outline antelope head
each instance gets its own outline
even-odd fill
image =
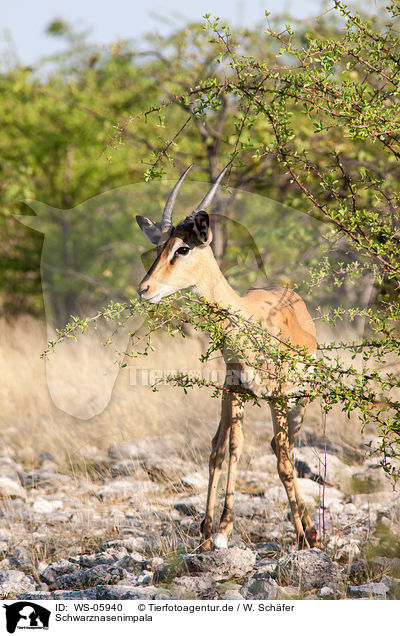
[[[196,288],[200,280],[207,275],[207,266],[210,260],[212,233],[210,228],[209,217],[206,210],[212,203],[219,185],[230,164],[230,162],[222,171],[210,189],[197,208],[175,227],[172,223],[172,212],[179,188],[192,166],[188,167],[175,185],[168,198],[162,215],[161,222],[154,222],[144,216],[136,216],[137,223],[145,235],[157,248],[157,257],[138,287],[139,296],[144,300],[153,303],[157,303],[163,298],[185,288]]]

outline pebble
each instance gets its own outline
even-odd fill
[[[221,599],[225,600],[315,598],[400,598],[400,559],[396,557],[400,543],[400,494],[387,489],[387,477],[372,464],[350,466],[343,463],[338,450],[332,444],[327,455],[326,484],[322,487],[314,450],[303,447],[297,450],[300,489],[316,522],[323,518],[326,535],[326,551],[315,549],[297,552],[285,491],[276,474],[276,457],[271,453],[256,456],[239,469],[235,506],[234,532],[226,545],[209,553],[199,553],[199,526],[203,517],[208,477],[206,465],[186,460],[175,451],[177,440],[148,438],[113,444],[108,451],[109,459],[95,446],[88,446],[82,454],[106,468],[90,480],[57,472],[55,459],[44,452],[29,464],[42,467],[27,471],[8,457],[0,457],[0,493],[7,516],[7,524],[0,525],[0,595],[4,598],[112,600],[117,599]],[[362,485],[361,492],[351,493],[352,473]],[[372,553],[382,555],[365,560],[367,539]],[[35,579],[25,573],[35,570]]]

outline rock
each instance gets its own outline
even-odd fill
[[[279,596],[281,589],[274,579],[266,572],[261,572],[248,579],[240,589],[240,594],[246,599],[266,599],[276,600]]]
[[[166,600],[171,598],[171,595],[169,591],[162,588],[158,588],[154,586],[133,587],[121,585],[100,585],[90,590],[86,590],[86,593],[90,593],[95,600],[133,600],[137,599],[148,600]]]
[[[239,470],[237,473],[237,477],[238,489],[240,492],[244,491],[244,492],[259,496],[264,494],[265,490],[273,484],[280,484],[280,482],[276,467],[276,458],[275,461],[275,466],[274,473],[266,475],[263,471],[245,470]]]
[[[17,498],[26,499],[26,493],[24,489],[18,481],[9,477],[0,477],[0,498]]]
[[[123,557],[123,558],[117,561],[116,565],[129,573],[137,573],[143,570],[143,567],[145,560],[141,555],[137,555],[137,556],[133,553]]]
[[[332,503],[343,501],[345,495],[339,490],[330,486],[323,487],[310,479],[299,479],[298,480],[300,491],[304,498],[309,497],[314,499],[314,504],[323,504],[327,508]]]
[[[153,577],[154,583],[161,583],[167,581],[172,578],[173,574],[173,568],[169,564],[162,562],[164,563],[158,564],[155,568]]]
[[[104,451],[95,445],[87,444],[80,448],[79,454],[83,459],[90,463],[95,462],[104,461]]]
[[[300,592],[298,587],[294,586],[286,586],[284,587],[279,587],[279,591],[278,598],[283,600],[288,599],[299,599],[300,597]],[[301,597],[303,597],[302,594]]]
[[[342,501],[344,497],[342,492],[335,488],[327,486],[323,487],[313,480],[306,478],[298,478],[298,483],[300,492],[309,511],[313,511],[318,504],[327,507],[334,502]],[[286,493],[282,485],[278,485],[271,488],[265,491],[264,496],[268,500],[271,507],[281,506],[286,504],[288,506]]]
[[[379,519],[379,523],[391,529],[393,525],[392,521],[388,516],[384,515],[382,515],[379,511],[376,518],[378,522]]]
[[[265,543],[255,545],[255,549],[260,557],[272,557],[280,554],[282,551],[280,544],[277,542],[271,542],[273,541]]]
[[[212,536],[212,550],[228,549],[228,539],[226,535],[222,533],[217,533]]]
[[[54,462],[57,460],[56,459],[49,451],[45,450],[46,451],[41,451],[39,454],[39,459],[42,464],[45,462]]]
[[[359,545],[359,540],[349,537],[345,535],[331,535],[326,547],[333,552],[335,559],[341,559],[345,558],[349,562],[353,561],[360,553]]]
[[[174,508],[182,514],[186,516],[195,516],[200,515],[204,507],[204,499],[197,496],[187,497],[188,498],[183,499],[174,505]]]
[[[240,593],[241,584],[235,583],[228,581],[229,582],[218,583],[216,587],[217,591],[217,596],[219,600],[243,600],[243,596]]]
[[[4,554],[8,552],[9,546],[9,544],[7,540],[5,539],[0,539],[0,554]]]
[[[349,492],[350,485],[352,480],[352,469],[341,461],[337,456],[330,453],[325,453],[319,449],[314,447],[303,447],[295,449],[295,464],[299,478],[308,478],[320,484],[325,484],[336,487],[345,492]]]
[[[339,582],[341,579],[340,569],[337,563],[332,562],[325,552],[317,548],[295,552],[279,559],[274,575],[280,585],[295,585],[304,590],[310,590],[316,588],[321,588],[326,584],[333,582]]]
[[[156,461],[168,458],[175,454],[174,449],[179,441],[173,437],[169,438],[165,437],[147,437],[134,440],[116,443],[111,445],[109,449],[109,456],[113,459],[117,460],[122,459],[127,459],[146,460],[151,457],[156,459]]]
[[[125,546],[117,548],[109,548],[106,552],[80,555],[59,561],[51,564],[42,571],[40,575],[41,580],[52,588],[65,589],[93,586],[99,583],[106,583],[120,580],[127,573],[138,573],[144,569],[145,558],[137,553],[128,554]]]
[[[33,558],[32,552],[22,545],[17,545],[9,552],[9,556],[8,560],[12,563],[12,569],[17,569],[21,570],[24,568],[28,568],[32,566]],[[6,567],[1,569],[7,569]]]
[[[235,516],[238,517],[242,516],[249,517],[253,517],[259,515],[264,518],[267,506],[264,496],[252,495],[241,493],[237,493],[235,500]]]
[[[398,600],[400,599],[400,579],[387,576],[388,575],[383,575],[381,579],[381,583],[382,583],[388,587],[390,591],[389,598],[393,599]]]
[[[323,599],[331,599],[335,597],[335,592],[333,588],[328,586],[323,586],[318,592],[318,597],[322,598]]]
[[[34,512],[41,514],[50,514],[54,512],[63,508],[63,503],[61,500],[45,499],[41,497],[37,497],[34,501],[32,508]]]
[[[353,463],[361,464],[365,458],[365,452],[341,439],[340,443],[327,439],[325,435],[322,435],[320,431],[311,428],[310,425],[305,422],[302,427],[300,447],[314,447],[319,450],[320,455],[325,453],[325,452],[338,455],[345,457],[346,461]],[[297,447],[295,452],[297,452]]]
[[[18,473],[22,471],[22,468],[20,464],[18,464],[8,457],[0,457],[0,473],[1,477],[7,477],[11,479],[19,482]]]
[[[22,571],[11,569],[0,571],[0,598],[10,598],[26,592],[30,592],[35,590],[35,585],[32,577],[28,577]]]
[[[131,480],[127,479],[115,479],[109,481],[97,490],[96,494],[102,501],[109,502],[133,498],[139,498],[144,494],[154,490],[154,485],[148,481],[139,481]]]
[[[353,584],[359,584],[363,581],[367,579],[370,574],[370,569],[366,561],[357,560],[352,563],[348,569],[348,577]]]
[[[52,592],[35,591],[28,593],[19,594],[17,597],[18,600],[30,600],[34,601],[41,600],[79,600],[87,598],[86,591],[68,591],[56,590]]]
[[[181,478],[186,474],[190,473],[193,467],[190,463],[183,460],[176,456],[172,457],[158,456],[151,454],[142,461],[142,466],[152,481],[169,484],[174,483],[178,477]]]
[[[154,572],[156,568],[160,565],[164,563],[163,559],[160,557],[151,557],[150,559],[146,559],[144,562],[144,567]]]
[[[138,461],[130,459],[125,459],[119,461],[115,463],[111,466],[111,472],[113,477],[126,476],[134,477],[142,481],[146,480],[147,476],[146,472]]]
[[[343,514],[344,510],[344,503],[343,503],[339,501],[331,501],[328,503],[330,504],[325,506],[331,515],[336,515],[338,516]]]
[[[0,570],[7,570],[18,569],[19,567],[18,562],[17,564],[16,560],[11,557],[5,557],[7,558],[3,558],[0,562]]]
[[[60,561],[53,563],[46,568],[40,575],[41,580],[48,585],[54,584],[57,578],[62,576],[66,574],[74,572],[76,569],[76,565],[69,560],[65,559],[61,559]]]
[[[127,574],[119,583],[120,585],[139,586],[148,585],[153,582],[153,573],[148,570],[143,570],[137,574]]]
[[[239,590],[233,589],[229,589],[224,592],[218,596],[219,600],[243,600],[245,597],[241,594]]]
[[[118,443],[114,443],[109,449],[109,456],[113,459],[142,459],[145,455],[140,450],[138,445],[133,442],[122,442]]]
[[[353,516],[354,515],[356,515],[358,510],[354,503],[348,502],[343,505],[343,510],[345,514]]]
[[[196,575],[194,576],[184,576],[174,579],[171,589],[172,598],[185,599],[213,599],[217,597],[215,579],[209,575]]]
[[[46,469],[36,469],[26,473],[21,473],[20,477],[23,485],[27,488],[52,487],[68,483],[72,481],[69,476],[51,471]]]
[[[382,599],[382,600],[387,598],[387,594],[390,590],[389,586],[382,582],[379,583],[375,582],[371,582],[366,584],[358,586],[349,586],[347,589],[347,596],[350,598],[369,598]]]
[[[202,473],[198,472],[193,472],[182,477],[179,482],[183,487],[188,488],[195,491],[199,491],[207,488],[208,484],[208,480]]]
[[[277,473],[277,462],[275,454],[269,453],[252,459],[251,464],[252,469],[258,472],[262,475],[266,474],[275,476]]]
[[[152,586],[135,587],[124,585],[100,585],[95,587],[84,590],[76,590],[72,591],[56,590],[49,593],[41,592],[34,592],[30,594],[22,594],[17,597],[21,600],[25,599],[36,600],[77,600],[81,599],[96,600],[129,600],[134,599],[153,600],[167,600],[171,598],[171,594],[166,590]]]
[[[68,560],[64,559],[54,563],[47,567],[40,575],[41,580],[45,583],[52,589],[78,589],[82,588],[93,587],[99,584],[110,584],[115,583],[122,579],[127,571],[140,571],[142,564],[130,555],[126,555],[120,551],[110,551],[110,553],[97,554],[91,555],[81,555],[77,557],[72,557]],[[90,567],[80,567],[85,565]]]
[[[353,492],[365,494],[379,492],[392,489],[392,484],[389,477],[384,473],[382,469],[365,467],[363,470],[353,473],[351,486]]]
[[[94,587],[98,585],[108,585],[117,583],[125,576],[122,568],[114,566],[106,566],[100,565],[92,568],[88,568],[76,571],[69,574],[65,574],[56,578],[53,584],[49,584],[50,589],[76,589]]]
[[[356,507],[359,515],[362,512],[368,513],[380,511],[388,506],[393,505],[393,492],[381,492],[366,493],[351,495],[351,501]]]
[[[70,557],[69,560],[84,568],[91,568],[100,565],[110,565],[120,563],[127,555],[127,549],[123,547],[117,548],[109,548],[105,551],[96,553],[79,555],[75,557]],[[136,562],[142,562],[145,558],[137,554],[132,554],[130,558]]]
[[[275,559],[274,559],[265,558],[260,561],[257,562],[255,568],[257,574],[267,573],[271,575],[275,572],[277,564],[277,560]]]
[[[208,553],[184,556],[184,562],[189,572],[194,573],[210,573],[216,581],[227,579],[234,577],[242,577],[252,571],[256,560],[256,555],[249,549],[244,550],[236,547],[221,549]]]
[[[152,537],[135,536],[130,538],[114,540],[106,542],[102,547],[107,549],[116,547],[119,548],[125,548],[129,553],[135,552],[135,553],[140,551],[143,552],[147,550],[151,550],[153,547],[154,541]]]

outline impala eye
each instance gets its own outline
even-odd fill
[[[176,253],[180,255],[184,255],[188,254],[189,250],[189,248],[187,247],[181,247],[176,250]]]

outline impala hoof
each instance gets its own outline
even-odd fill
[[[214,550],[219,549],[223,549],[228,548],[228,542],[227,538],[224,534],[220,533],[218,533],[212,536],[212,549]]]
[[[310,528],[306,529],[306,537],[309,544],[310,548],[314,548],[324,549],[324,546],[320,539],[316,530],[313,526]]]
[[[200,545],[198,547],[199,552],[207,552],[211,551],[212,547],[212,539],[210,538],[206,539],[204,539]]]

